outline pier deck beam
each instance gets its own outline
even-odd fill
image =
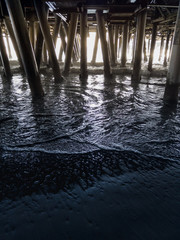
[[[12,75],[11,72],[9,61],[8,56],[7,54],[5,45],[2,33],[1,24],[0,25],[0,53],[2,64],[4,69],[4,73],[7,78],[11,78]]]
[[[45,7],[45,3],[40,0],[34,0],[34,3],[36,11],[40,24],[42,33],[44,37],[45,43],[49,54],[50,62],[52,67],[55,80],[55,81],[59,81],[63,80],[63,77],[61,75],[60,69],[56,54],[55,50],[54,43],[51,36],[49,26],[47,19],[47,15]]]
[[[98,29],[96,29],[95,42],[94,43],[93,56],[92,57],[91,64],[94,65],[96,61],[98,46],[99,38]]]
[[[105,78],[108,78],[112,76],[110,64],[109,58],[108,49],[106,38],[106,32],[104,19],[103,15],[103,11],[101,10],[97,10],[96,13],[96,19],[97,19],[99,35],[101,43],[102,51],[104,66],[104,72]]]
[[[152,32],[151,43],[150,54],[148,66],[148,70],[151,71],[152,71],[152,67],[154,52],[156,42],[157,28],[157,23],[154,23],[153,25]]]
[[[5,0],[7,8],[9,13],[16,39],[19,49],[23,63],[24,68],[27,76],[31,91],[33,96],[43,96],[44,94],[42,87],[38,70],[35,58],[34,52],[33,52],[28,33],[26,25],[24,18],[22,7],[20,1],[21,0]]]
[[[166,84],[164,96],[164,101],[169,104],[177,104],[178,100],[178,94],[180,83],[180,69],[179,65],[180,59],[180,30],[179,32],[180,26],[180,3],[179,6],[176,22],[176,25],[174,33],[174,39],[172,48],[172,52],[171,56],[170,63],[168,71]]]
[[[122,47],[121,62],[121,66],[124,67],[126,66],[127,56],[127,49],[128,43],[129,27],[129,23],[127,23],[123,25],[123,38]]]
[[[68,37],[66,50],[65,59],[63,75],[68,76],[69,74],[71,63],[71,58],[72,56],[74,43],[76,34],[78,18],[78,13],[72,13],[71,15],[70,24],[68,30]]]
[[[81,43],[81,49],[80,54],[81,52],[80,63],[80,78],[82,81],[87,79],[88,76],[87,71],[87,10],[84,10],[80,15],[80,27]]]
[[[142,54],[144,41],[145,31],[146,19],[147,15],[147,11],[146,9],[139,13],[139,14],[137,18],[136,39],[136,45],[134,58],[133,67],[133,71],[131,80],[134,81],[138,82],[140,80],[141,76],[141,66]]]

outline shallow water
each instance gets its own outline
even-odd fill
[[[103,75],[90,75],[86,84],[81,84],[77,75],[71,75],[61,84],[54,83],[51,72],[45,72],[41,77],[45,95],[43,99],[32,100],[27,81],[21,74],[15,73],[10,83],[1,78],[0,83],[0,155],[2,163],[1,168],[1,190],[1,197],[7,196],[12,197],[16,190],[20,187],[18,181],[24,182],[23,195],[29,194],[40,189],[44,191],[44,186],[49,184],[50,179],[57,186],[50,186],[51,191],[66,187],[74,183],[78,183],[85,188],[92,184],[97,178],[104,174],[113,175],[129,171],[150,170],[156,168],[161,169],[175,162],[179,165],[180,153],[180,108],[172,109],[163,106],[163,96],[166,78],[142,78],[140,84],[135,86],[131,84],[130,76],[116,76],[112,79],[105,81]],[[17,186],[13,190],[10,186],[12,182]],[[33,180],[28,180],[30,175]],[[30,188],[33,183],[35,188]],[[8,184],[10,189],[6,189]],[[9,174],[12,177],[10,181]]]
[[[42,80],[45,93],[44,99],[32,101],[30,91],[26,80],[19,73],[13,77],[11,85],[0,79],[0,113],[1,135],[0,144],[1,148],[8,150],[16,150],[43,151],[51,153],[82,153],[102,149],[139,151],[144,154],[152,154],[174,159],[180,156],[179,148],[180,136],[180,121],[179,106],[177,110],[171,110],[163,107],[163,96],[165,79],[143,79],[139,85],[133,88],[129,76],[116,76],[108,82],[104,82],[104,77],[100,75],[89,76],[87,84],[82,86],[77,75],[72,75],[62,84],[55,84],[50,74],[46,77],[42,75]]]

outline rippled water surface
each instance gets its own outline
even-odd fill
[[[32,101],[30,91],[27,82],[20,74],[15,74],[10,85],[2,79],[0,81],[0,116],[1,132],[0,145],[3,150],[24,151],[40,151],[52,153],[84,153],[100,149],[113,150],[125,150],[136,151],[146,154],[164,156],[162,157],[177,159],[180,155],[179,149],[180,133],[180,119],[179,108],[175,110],[171,110],[163,107],[163,96],[165,79],[142,79],[140,84],[135,87],[131,86],[130,76],[117,76],[105,83],[103,75],[90,75],[86,84],[82,86],[77,75],[72,75],[62,84],[55,84],[50,74],[46,77],[42,75],[42,80],[45,93],[44,99],[36,100]]]
[[[163,106],[163,98],[165,78],[143,78],[138,86],[131,85],[130,76],[116,76],[112,79],[105,81],[103,75],[90,75],[86,84],[81,84],[77,75],[72,75],[60,84],[55,83],[50,72],[41,76],[45,95],[43,99],[32,100],[31,95],[26,79],[18,73],[14,75],[10,84],[3,79],[0,80],[0,130],[1,134],[0,143],[0,155],[1,159],[0,172],[0,198],[26,195],[35,192],[49,191],[53,192],[78,184],[84,189],[90,186],[103,175],[117,176],[126,172],[131,172],[158,169],[163,169],[175,163],[179,165],[180,153],[180,120],[179,107],[174,109]]]

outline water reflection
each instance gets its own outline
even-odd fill
[[[45,91],[45,98],[32,100],[27,81],[19,74],[15,74],[10,84],[0,78],[0,130],[1,134],[0,145],[0,156],[4,164],[0,169],[1,173],[1,189],[13,185],[13,181],[16,186],[15,191],[11,186],[8,194],[13,194],[24,180],[23,194],[27,192],[40,191],[47,187],[56,190],[68,187],[74,182],[87,187],[103,174],[113,175],[129,171],[149,170],[155,168],[162,169],[172,162],[180,160],[180,124],[179,107],[173,109],[163,105],[164,79],[142,79],[138,85],[132,86],[130,76],[116,76],[107,83],[102,75],[89,75],[87,82],[82,85],[77,75],[72,75],[62,83],[54,83],[50,72],[46,75],[42,75],[42,80]],[[8,191],[4,190],[5,196]],[[49,186],[45,183],[49,181]],[[16,181],[17,175],[19,180]],[[34,182],[38,182],[37,186]]]
[[[97,149],[110,149],[119,150],[128,149],[145,153],[151,153],[164,155],[164,153],[155,150],[156,146],[147,143],[155,141],[162,141],[171,137],[171,130],[163,132],[162,127],[168,124],[168,130],[176,123],[176,127],[179,129],[178,123],[179,119],[178,110],[168,109],[163,106],[164,79],[142,79],[140,83],[133,86],[129,76],[116,76],[107,83],[102,75],[95,75],[89,76],[87,82],[82,85],[77,75],[72,75],[60,84],[54,83],[50,73],[46,75],[42,75],[43,86],[45,90],[45,95],[43,99],[37,99],[32,101],[27,82],[22,76],[18,74],[13,77],[11,84],[2,82],[0,91],[1,97],[1,122],[3,121],[1,128],[1,145],[3,148],[12,147],[24,147],[30,151],[37,150],[63,153],[86,152]],[[179,131],[175,131],[176,138],[179,138]],[[171,118],[172,112],[177,118]],[[4,119],[10,118],[7,124]]]

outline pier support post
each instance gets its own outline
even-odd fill
[[[62,45],[61,45],[58,58],[59,62],[62,62],[63,50],[63,49]]]
[[[35,23],[33,19],[31,19],[29,23],[29,33],[30,41],[32,45],[33,50],[35,45],[35,43],[34,45],[35,41],[35,25],[34,27]]]
[[[147,55],[146,42],[146,38],[145,36],[144,43],[143,51],[144,55],[144,62],[147,62]]]
[[[92,65],[94,65],[96,61],[97,52],[99,39],[98,29],[97,28],[96,33],[94,45],[93,54],[91,62]]]
[[[128,43],[129,27],[129,23],[127,23],[123,25],[123,39],[122,46],[121,61],[121,66],[124,67],[125,67],[127,59],[127,49]]]
[[[21,0],[5,0],[6,4],[10,17],[11,20],[18,45],[23,62],[24,68],[26,72],[30,87],[33,96],[40,96],[44,95],[42,87],[38,70],[36,62],[34,53],[31,46],[25,21],[24,22],[24,17],[22,7],[20,1]]]
[[[151,71],[152,71],[152,66],[154,54],[154,51],[156,42],[157,28],[157,23],[154,23],[153,25],[152,32],[151,43],[150,54],[148,66],[148,70]]]
[[[117,55],[118,43],[118,39],[119,29],[119,25],[115,25],[114,33],[115,37],[115,43],[114,47],[115,51],[115,62],[117,62]]]
[[[169,44],[169,42],[171,31],[170,29],[167,34],[166,41],[165,51],[164,55],[164,59],[163,66],[166,67],[167,65],[167,55]]]
[[[115,58],[115,53],[114,38],[114,34],[113,25],[111,24],[109,24],[108,27],[109,44],[110,53],[111,65],[111,66],[115,66],[116,65]]]
[[[8,34],[6,34],[6,39],[8,50],[10,60],[12,57],[11,49],[10,46]]]
[[[146,9],[139,13],[139,14],[137,18],[136,39],[136,44],[134,60],[133,67],[133,71],[131,80],[134,81],[139,81],[141,77],[141,66],[142,54],[144,41],[145,31],[146,19],[147,15],[147,11]]]
[[[53,41],[51,36],[49,27],[47,19],[47,15],[45,7],[45,3],[40,0],[34,0],[34,4],[36,11],[40,24],[41,30],[44,37],[45,43],[48,50],[50,61],[52,67],[55,80],[55,81],[59,81],[63,80],[63,77],[61,75],[59,64],[57,58]]]
[[[96,19],[97,19],[99,35],[101,43],[102,51],[104,66],[104,72],[105,78],[108,78],[112,76],[111,71],[109,58],[108,49],[106,38],[106,32],[104,19],[103,12],[102,10],[97,10],[96,13]]]
[[[81,49],[80,54],[81,52],[80,63],[80,78],[82,81],[87,79],[87,10],[83,10],[83,11],[80,15],[80,27],[81,43]]]
[[[178,100],[178,92],[180,84],[180,69],[179,65],[180,61],[180,3],[179,6],[176,22],[176,25],[174,33],[174,37],[172,51],[169,68],[168,70],[167,79],[164,96],[164,101],[169,104],[177,104]]]
[[[66,52],[66,48],[67,46],[65,38],[66,37],[65,30],[63,24],[61,24],[60,29],[60,33],[61,43],[61,47],[60,51],[61,53],[61,48],[64,52],[65,54]],[[58,55],[61,56],[62,58],[62,55]]]
[[[120,27],[119,34],[119,40],[118,53],[118,58],[122,57],[121,56],[122,46],[122,27]]]
[[[77,26],[78,17],[78,13],[72,13],[71,15],[69,28],[68,31],[68,37],[66,50],[65,59],[63,75],[68,76],[69,74],[71,63],[71,58],[72,56],[74,43],[76,34]]]
[[[19,63],[21,68],[24,69],[23,63],[21,57],[17,42],[15,36],[12,26],[11,22],[8,16],[7,18],[5,15],[4,20],[5,24],[11,39],[12,43],[18,59]]]
[[[37,33],[37,37],[35,49],[35,55],[38,68],[39,69],[40,67],[42,55],[43,44],[44,40],[43,35],[39,24],[38,22]]]
[[[163,49],[164,47],[164,36],[162,34],[161,38],[160,49],[159,57],[159,61],[161,61]]]
[[[56,48],[56,44],[58,36],[58,35],[60,28],[61,18],[56,15],[55,16],[55,23],[53,31],[53,37],[54,45]]]
[[[1,22],[0,25],[0,54],[2,63],[4,70],[4,74],[7,78],[11,78],[12,75],[11,72],[9,61],[8,56],[6,50],[6,48],[4,43],[3,34],[2,36]]]

